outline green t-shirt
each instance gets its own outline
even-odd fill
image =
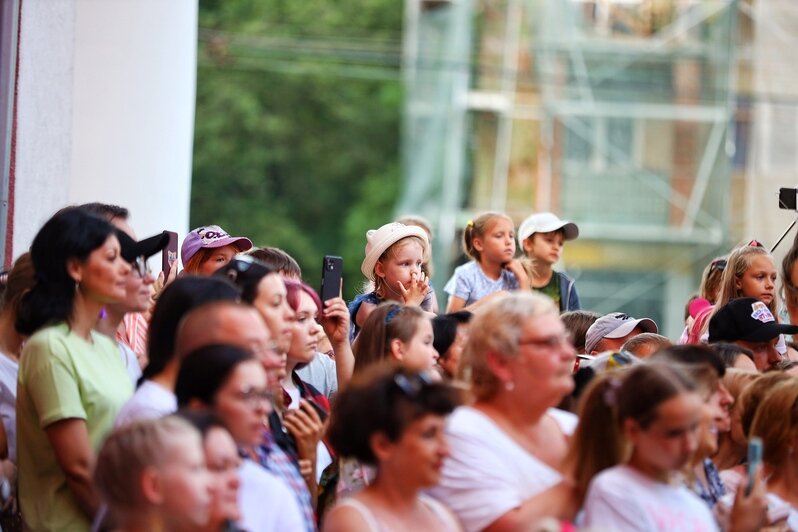
[[[76,418],[85,420],[91,445],[96,452],[105,435],[110,431],[118,411],[133,392],[132,385],[123,364],[118,348],[112,340],[100,333],[92,332],[92,344],[71,332],[66,323],[39,329],[26,343],[21,355],[18,378],[17,421],[19,481],[19,498],[22,514],[28,529],[38,531],[89,531],[90,523],[76,503],[44,430],[48,426],[57,421]]]
[[[560,302],[560,275],[556,271],[552,271],[552,276],[547,285],[537,288],[533,288],[534,291],[537,291],[551,298],[559,309],[562,310]]]

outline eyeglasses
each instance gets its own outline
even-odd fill
[[[147,258],[143,256],[136,258],[131,264],[131,268],[134,273],[138,275],[138,277],[143,278],[148,275],[152,273],[147,261]]]
[[[424,388],[433,384],[433,380],[430,374],[426,372],[422,372],[409,376],[399,372],[394,376],[393,380],[396,385],[408,399],[416,399]]]
[[[261,404],[266,403],[273,403],[273,393],[267,389],[254,389],[246,389],[236,392],[236,397],[250,408],[255,408]]]
[[[561,335],[553,335],[548,337],[536,339],[534,338],[523,340],[519,340],[518,346],[530,345],[544,349],[555,349],[564,346],[568,346],[573,347],[573,337],[569,332]]]
[[[717,260],[713,260],[710,264],[710,271],[718,271],[723,272],[725,269],[727,265],[727,260],[725,259],[715,259]]]

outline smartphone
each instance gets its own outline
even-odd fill
[[[747,469],[748,479],[745,494],[749,495],[753,487],[756,470],[762,461],[763,445],[761,438],[757,437],[752,437],[749,442],[747,457]]]
[[[321,286],[320,292],[322,301],[326,301],[340,296],[342,272],[343,263],[342,258],[338,256],[328,256],[323,257],[323,266]]]
[[[167,245],[162,252],[162,269],[165,278],[169,276],[172,267],[177,264],[177,250],[178,236],[176,232],[170,231],[166,231],[170,237]]]
[[[798,189],[794,188],[779,188],[779,208],[787,210],[797,210],[798,204]]]

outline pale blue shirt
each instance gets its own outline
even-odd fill
[[[480,266],[476,261],[472,261],[456,268],[451,279],[444,285],[444,291],[451,296],[457,296],[465,301],[465,306],[471,305],[480,299],[492,293],[504,290],[517,290],[519,286],[518,280],[511,271],[503,269],[498,280],[493,280],[487,277]]]

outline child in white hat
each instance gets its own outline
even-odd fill
[[[367,231],[366,238],[365,257],[361,265],[361,272],[373,283],[374,289],[358,296],[350,303],[349,308],[354,338],[370,313],[379,304],[386,301],[393,301],[409,305],[418,305],[428,311],[432,311],[432,292],[427,278],[422,269],[429,254],[429,245],[426,233],[421,227],[405,225],[397,222],[393,222],[376,229]]]
[[[552,213],[542,212],[530,216],[521,223],[518,230],[518,241],[526,257],[525,266],[531,288],[548,296],[558,305],[561,312],[581,309],[579,297],[573,280],[563,272],[555,270],[553,265],[559,261],[565,241],[576,239],[580,233],[577,225],[572,222],[560,219]]]

